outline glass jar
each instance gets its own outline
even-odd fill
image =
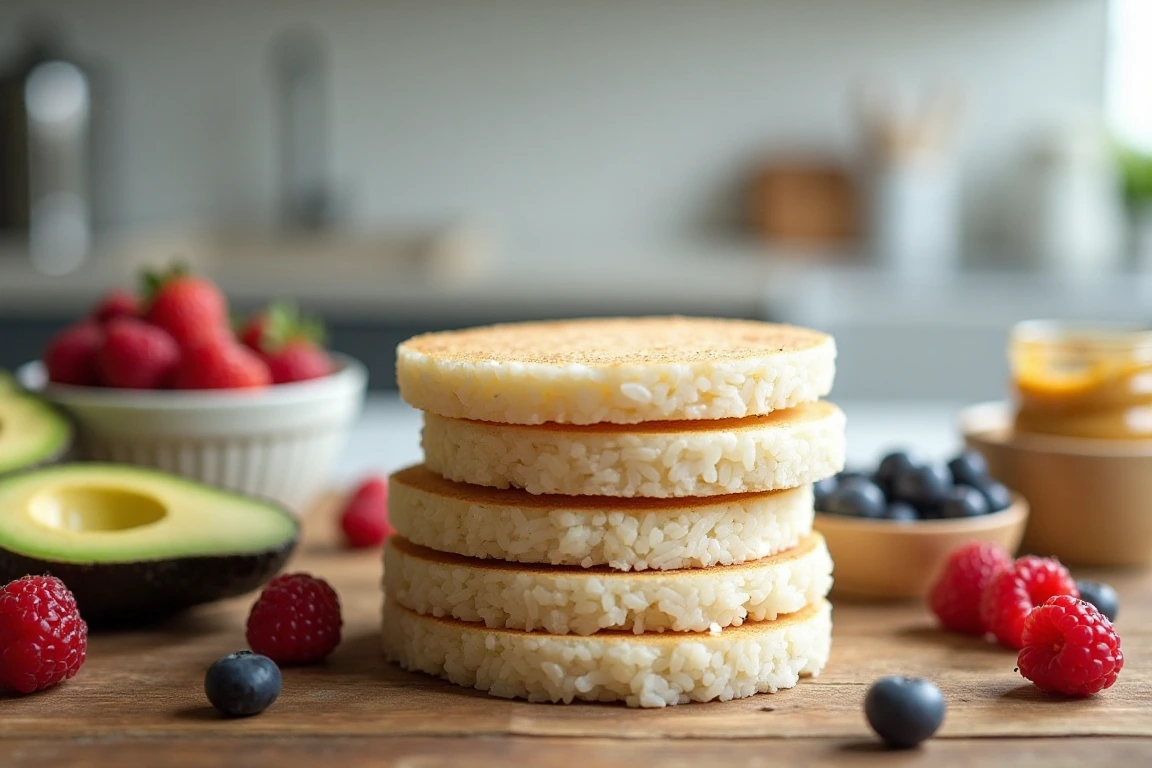
[[[1009,352],[1016,403],[1015,428],[1017,432],[1094,439],[1152,439],[1152,330],[1140,326],[1116,323],[1070,323],[1055,321],[1028,321],[1017,325],[1012,331]]]

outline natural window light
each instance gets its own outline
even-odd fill
[[[1107,109],[1109,122],[1118,139],[1132,148],[1152,154],[1152,46],[1148,45],[1147,35],[1152,28],[1152,3],[1147,0],[1111,0],[1110,9],[1107,73]]]

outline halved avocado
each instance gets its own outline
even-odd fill
[[[72,440],[72,429],[67,419],[50,405],[32,396],[15,389],[6,389],[0,380],[0,476],[18,470],[31,468],[58,460],[67,452]]]
[[[274,503],[246,497],[155,470],[131,466],[103,464],[64,464],[0,478],[0,584],[28,574],[49,573],[63,580],[75,595],[83,617],[91,623],[137,624],[150,622],[190,606],[251,592],[281,570],[299,539],[299,524],[289,512]]]

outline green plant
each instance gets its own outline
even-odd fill
[[[1152,156],[1130,148],[1118,148],[1117,157],[1124,196],[1128,203],[1134,205],[1152,201]]]

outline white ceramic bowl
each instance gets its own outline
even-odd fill
[[[154,467],[206,483],[279,502],[299,513],[319,494],[362,406],[367,378],[363,365],[349,357],[336,355],[337,372],[321,379],[251,391],[143,391],[68,386],[48,383],[40,362],[27,363],[16,373],[21,384],[67,411],[77,423],[81,458]]]

